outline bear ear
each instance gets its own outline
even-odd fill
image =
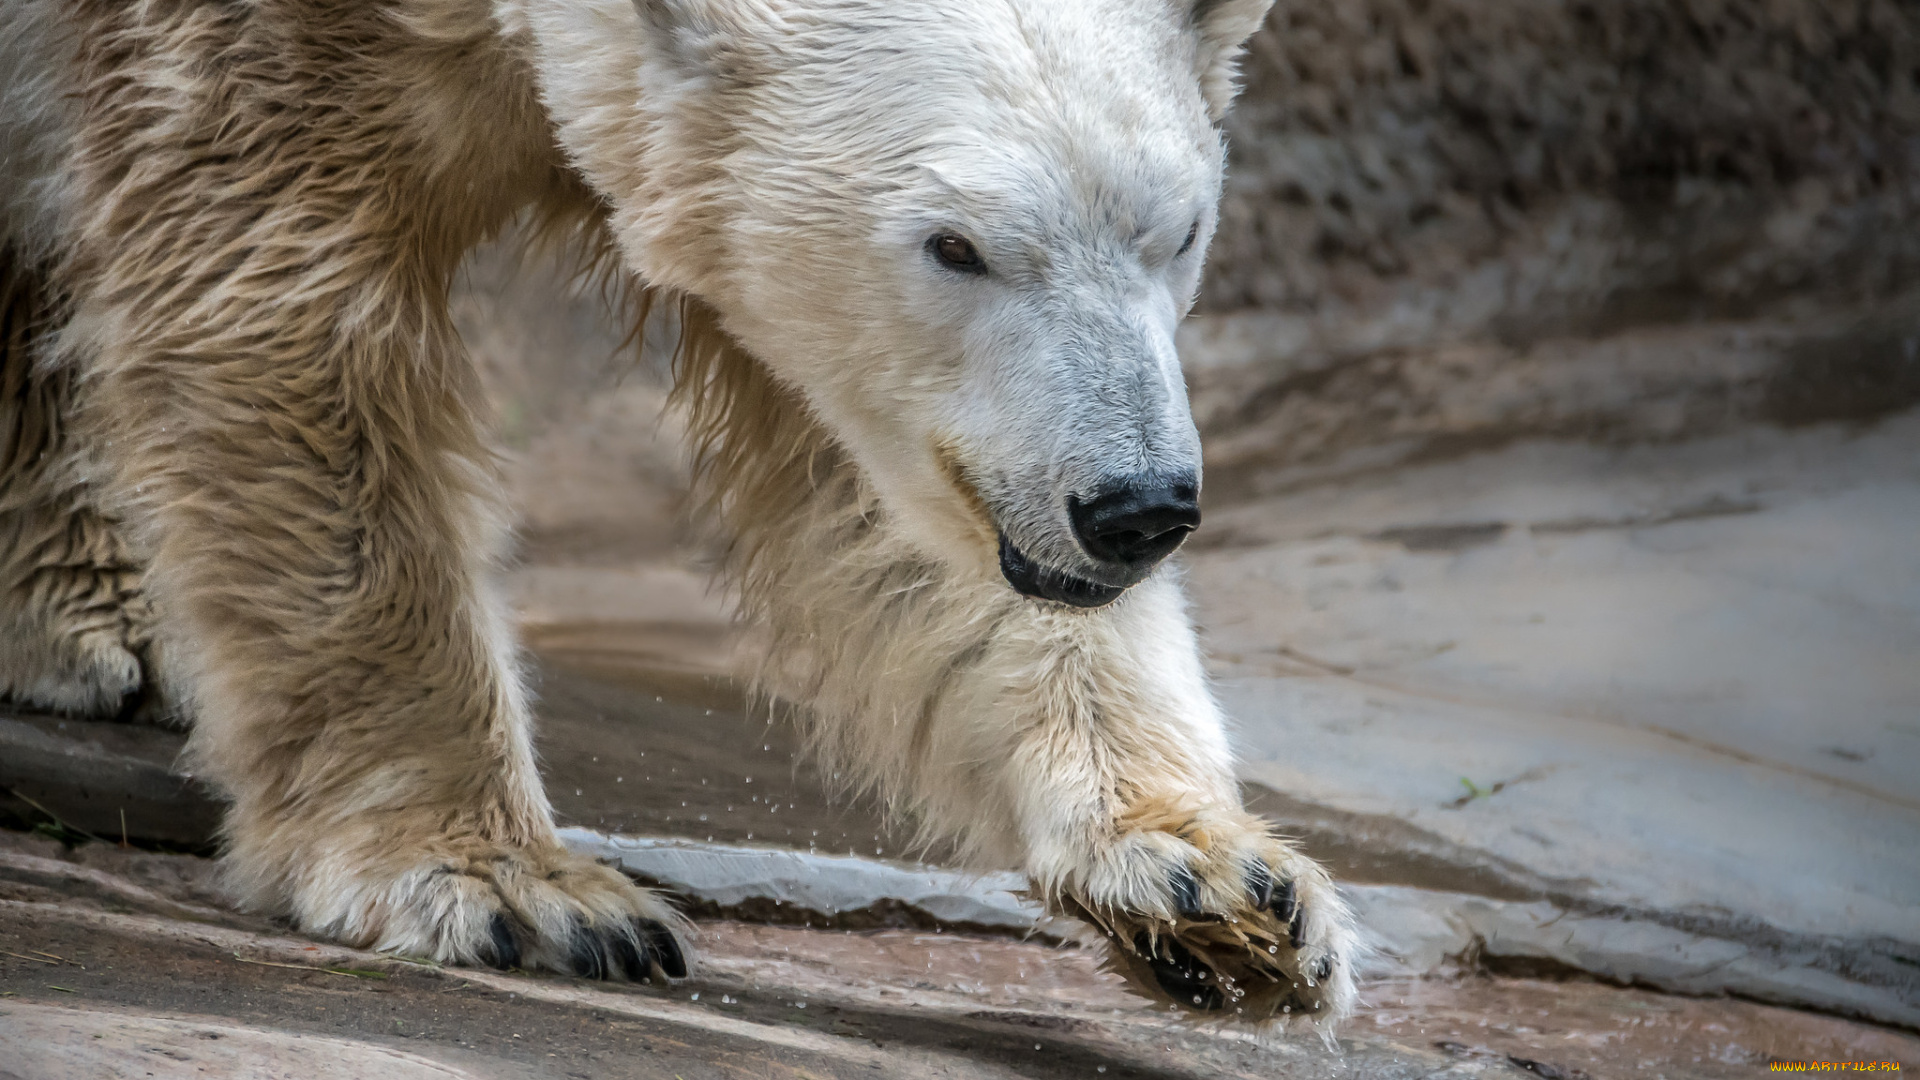
[[[758,44],[772,27],[777,17],[759,0],[633,0],[649,53],[691,78],[710,77],[728,81],[749,78],[757,66]]]
[[[1196,69],[1212,121],[1217,123],[1223,118],[1237,92],[1238,62],[1246,41],[1261,25],[1274,0],[1180,0],[1189,31],[1196,36]]]

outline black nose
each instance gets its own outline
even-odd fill
[[[1167,481],[1156,478],[1141,478],[1084,501],[1069,495],[1068,506],[1074,531],[1085,551],[1095,559],[1136,569],[1151,565],[1171,554],[1200,522],[1196,482],[1190,479]]]

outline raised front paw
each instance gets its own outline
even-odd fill
[[[588,978],[662,982],[687,975],[683,920],[659,897],[627,880],[621,873],[558,847],[514,847],[481,842],[442,842],[426,857],[381,860],[338,869],[336,880],[313,874],[295,896],[295,918],[306,931],[362,947],[454,964],[549,970]]]
[[[1329,1023],[1350,1013],[1355,996],[1352,918],[1322,867],[1270,833],[1266,824],[1243,810],[1139,813],[1121,821],[1112,842],[1091,853],[1080,873],[1050,889],[1054,905],[1093,924],[1106,934],[1111,951],[1109,963],[1137,991],[1188,1010],[1257,1022],[1303,1017],[1316,1024]]]

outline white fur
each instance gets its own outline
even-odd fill
[[[1089,565],[1066,531],[1065,495],[1144,468],[1197,468],[1199,452],[1171,339],[1192,298],[1220,187],[1223,148],[1192,70],[1194,41],[1162,0],[1116,0],[1070,5],[978,0],[937,4],[682,3],[723,27],[725,55],[716,61],[663,29],[650,34],[628,0],[529,3],[511,19],[531,26],[544,94],[573,160],[614,205],[614,227],[630,263],[650,283],[699,296],[722,312],[727,330],[806,398],[922,550],[987,579],[997,573],[991,552],[981,553],[935,459],[935,444],[955,450],[1013,541],[1040,561],[1071,571]],[[960,280],[927,257],[924,240],[943,227],[971,236],[995,271],[988,279]],[[1196,220],[1202,231],[1191,252],[1174,254]]]

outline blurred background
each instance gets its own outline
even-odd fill
[[[1920,5],[1903,0],[1281,0],[1248,52],[1244,94],[1229,121],[1231,176],[1199,306],[1179,340],[1207,456],[1203,524],[1182,555],[1219,692],[1234,717],[1247,798],[1347,881],[1381,949],[1360,1032],[1395,1041],[1392,1059],[1350,1042],[1352,1075],[1394,1075],[1409,1046],[1458,1068],[1559,1076],[1747,1076],[1773,1058],[1920,1061],[1920,589]],[[754,642],[735,627],[684,509],[688,473],[663,361],[621,350],[625,331],[559,267],[520,261],[509,241],[475,255],[454,297],[461,328],[484,373],[522,522],[517,560],[508,577],[541,693],[543,760],[562,816],[599,831],[892,859],[907,854],[873,806],[831,796],[787,734],[740,693]],[[717,956],[775,948],[722,921],[707,927]],[[928,959],[924,986],[969,986],[968,961]],[[788,921],[763,899],[708,914]],[[1108,1001],[1070,986],[1049,1007]]]

